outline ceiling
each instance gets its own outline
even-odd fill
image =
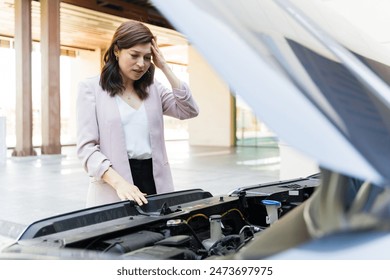
[[[120,23],[128,19],[135,19],[147,23],[157,37],[160,47],[166,47],[167,52],[172,45],[172,54],[177,53],[178,46],[187,46],[186,37],[174,30],[168,20],[147,0],[63,0],[60,7],[61,11],[60,24],[61,28],[60,37],[62,48],[93,49],[99,48],[104,49],[109,43],[115,30]],[[390,24],[390,1],[386,0],[315,0],[339,14],[360,30],[370,35],[373,40],[390,49],[390,33],[387,28]],[[0,0],[0,37],[14,38],[14,0]],[[40,41],[40,1],[32,1],[32,36],[34,41]]]
[[[187,41],[184,36],[172,29],[169,23],[148,1],[140,0],[111,0],[107,1],[99,0],[83,0],[79,1],[69,0],[63,0],[60,5],[60,39],[62,48],[66,48],[89,49],[93,50],[98,48],[105,49],[110,42],[113,34],[117,27],[123,22],[129,19],[135,19],[140,20],[146,23],[157,37],[160,47],[168,46],[187,45]],[[0,38],[13,38],[15,29],[14,0],[0,0]],[[32,37],[34,41],[40,41],[40,5],[39,1],[32,1]]]

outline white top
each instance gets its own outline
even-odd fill
[[[137,110],[132,107],[123,100],[120,96],[116,95],[116,102],[117,102],[126,139],[126,147],[129,159],[148,159],[152,157],[151,142],[150,143],[149,128],[148,121],[143,101],[141,105]]]

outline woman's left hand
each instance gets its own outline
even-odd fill
[[[168,65],[167,64],[165,59],[162,53],[157,44],[156,39],[152,39],[152,48],[153,58],[153,62],[155,65],[157,67],[161,69]]]
[[[153,61],[154,65],[160,69],[164,73],[167,78],[173,89],[180,89],[181,87],[181,82],[173,72],[172,70],[166,61],[163,55],[156,42],[156,39],[152,39],[152,43]]]

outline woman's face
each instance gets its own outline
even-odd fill
[[[120,72],[125,83],[129,82],[133,82],[140,79],[147,71],[151,65],[152,57],[151,43],[146,43],[144,44],[139,44],[127,49],[123,49],[118,52],[118,63]]]

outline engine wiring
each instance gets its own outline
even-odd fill
[[[210,218],[204,214],[200,213],[197,214],[193,215],[189,217],[186,221],[186,223],[188,223],[194,218],[198,217],[202,217],[206,219],[207,220]]]

